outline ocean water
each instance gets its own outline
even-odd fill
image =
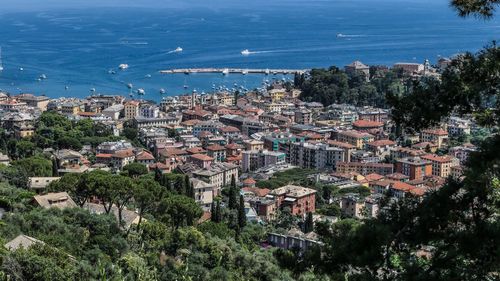
[[[291,79],[282,75],[247,75],[231,74],[225,77],[221,74],[161,75],[158,70],[177,68],[225,67],[246,68],[285,68],[302,69],[334,65],[342,66],[354,60],[360,60],[367,64],[392,64],[399,61],[422,62],[429,58],[433,63],[441,56],[449,56],[466,51],[476,51],[494,40],[500,39],[500,22],[497,18],[489,21],[458,18],[445,0],[425,1],[400,0],[282,1],[273,4],[223,5],[196,7],[183,6],[170,8],[165,5],[155,9],[145,7],[55,8],[44,11],[14,12],[0,12],[0,42],[4,71],[0,73],[0,89],[13,93],[28,92],[52,97],[67,96],[86,97],[93,87],[98,93],[129,95],[128,83],[133,84],[134,89],[143,88],[146,93],[143,98],[160,101],[159,89],[164,88],[169,96],[194,90],[210,92],[214,86],[256,88],[266,79]],[[121,71],[116,68],[123,63],[129,64],[129,69]],[[239,52],[248,48],[252,53],[245,57]],[[44,73],[48,78],[40,81],[36,78]],[[180,53],[173,52],[179,45],[184,51]],[[116,70],[116,74],[108,74],[110,68]],[[345,35],[338,39],[337,33]]]

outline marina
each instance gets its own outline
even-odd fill
[[[267,74],[265,75],[274,74],[302,74],[310,70],[307,69],[256,69],[234,68],[184,68],[180,69],[160,70],[160,74],[183,74],[206,73],[220,73],[225,75],[228,74]]]

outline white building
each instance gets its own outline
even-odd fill
[[[286,160],[286,154],[281,152],[277,152],[264,150],[259,151],[257,150],[250,151],[242,151],[242,172],[249,172],[254,171],[258,169],[267,167],[273,165],[278,165],[285,164]]]

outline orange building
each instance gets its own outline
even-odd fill
[[[268,194],[275,198],[276,204],[278,208],[289,207],[293,215],[297,215],[302,216],[309,212],[315,212],[315,200],[316,190],[299,186],[291,185],[287,185],[273,190]]]
[[[431,161],[417,157],[409,157],[396,160],[396,172],[403,174],[410,177],[410,180],[419,179],[432,175],[432,165]]]
[[[366,120],[357,120],[352,124],[353,128],[354,129],[361,132],[366,132],[374,130],[379,131],[379,130],[382,131],[383,129],[384,123],[376,121]]]
[[[430,161],[432,164],[432,173],[433,175],[445,178],[449,176],[451,173],[451,169],[453,166],[457,166],[459,164],[458,160],[454,162],[452,157],[447,155],[443,156],[439,156],[434,154],[429,154],[421,157],[423,159]]]

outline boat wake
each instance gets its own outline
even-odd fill
[[[133,42],[125,41],[121,41],[121,44],[126,45],[149,45],[149,43],[147,42]]]
[[[245,56],[257,54],[276,53],[281,51],[275,50],[271,50],[255,51],[244,50],[240,53]]]
[[[176,49],[168,51],[167,54],[178,53],[182,52],[184,50],[180,47],[177,47]]]
[[[338,33],[336,37],[339,38],[351,38],[366,37],[366,35],[356,34],[346,34]]]

